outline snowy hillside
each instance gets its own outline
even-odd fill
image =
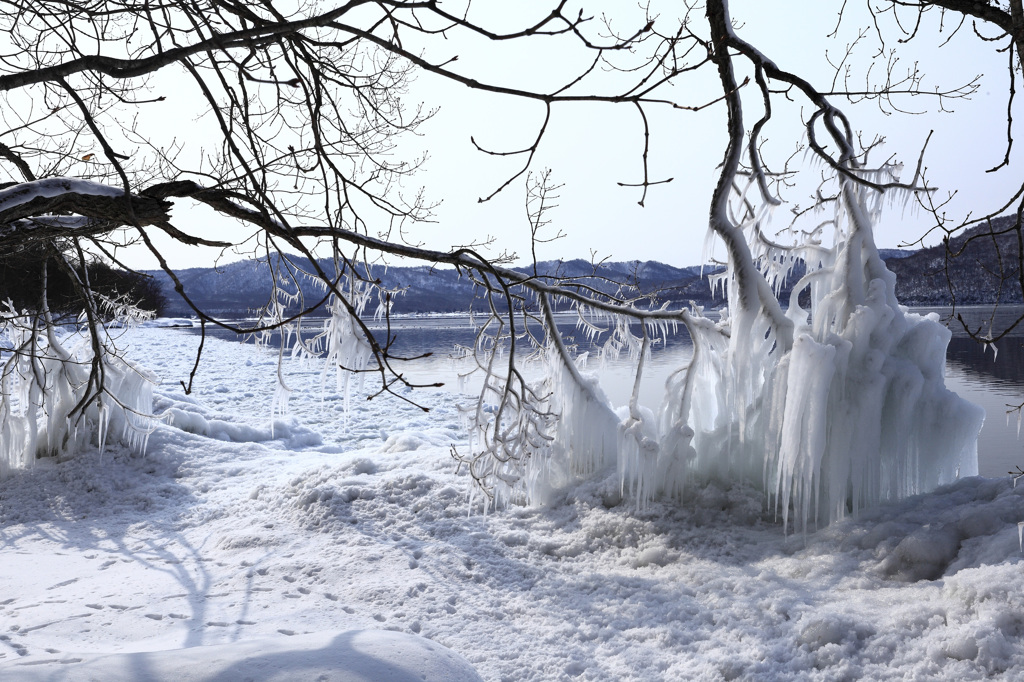
[[[574,680],[980,680],[1024,677],[1024,567],[1017,524],[1024,519],[1024,487],[1015,490],[1010,479],[973,478],[807,535],[786,535],[757,492],[740,484],[691,491],[684,505],[653,502],[642,513],[621,500],[618,476],[591,482],[547,507],[468,514],[466,477],[455,474],[449,448],[465,445],[455,397],[440,391],[416,392],[429,413],[395,400],[356,401],[348,418],[340,412],[341,395],[320,393],[317,367],[286,365],[294,415],[269,424],[275,358],[250,346],[209,339],[195,394],[186,398],[177,382],[187,377],[198,337],[177,330],[152,328],[133,331],[130,354],[161,375],[156,404],[168,421],[152,435],[146,457],[132,457],[124,450],[88,451],[61,465],[48,460],[0,482],[0,555],[4,588],[0,600],[0,680],[76,679],[129,666],[134,680],[154,679],[174,661],[190,661],[191,680],[234,679],[223,667],[307,661],[299,676],[267,679],[337,679],[342,632],[391,631],[408,635],[458,670],[460,655],[487,680],[512,682]],[[103,655],[181,650],[188,652],[107,657]]]

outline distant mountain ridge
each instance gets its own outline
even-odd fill
[[[721,304],[724,298],[712,294],[707,276],[721,270],[713,266],[678,268],[654,261],[640,262],[605,262],[596,266],[581,259],[567,261],[548,261],[537,264],[537,276],[574,279],[613,295],[619,288],[619,282],[638,283],[638,290],[627,292],[626,296],[653,295],[658,303],[688,304],[690,300],[709,307]],[[187,296],[198,306],[211,314],[223,316],[245,316],[266,306],[271,294],[270,268],[267,262],[251,260],[237,262],[215,268],[195,268],[180,270],[177,274]],[[437,313],[468,312],[472,306],[481,311],[487,305],[481,300],[474,302],[476,287],[469,277],[447,267],[413,266],[409,267],[374,267],[371,274],[387,289],[402,291],[394,300],[393,309],[396,313]],[[171,316],[191,315],[192,311],[176,293],[169,277],[161,271],[148,271],[161,285],[168,300],[164,314]],[[324,297],[323,287],[310,280],[301,286],[305,302],[309,306]],[[298,265],[308,271],[310,262],[297,258]],[[327,272],[333,271],[333,265],[327,260],[321,264]],[[515,268],[525,274],[533,274],[533,268]]]
[[[949,241],[952,251],[960,250],[970,236],[985,233],[987,238],[971,242],[960,256],[947,262],[945,245],[916,250],[884,249],[879,250],[889,269],[897,275],[897,298],[906,305],[951,305],[954,295],[958,304],[1021,303],[1020,285],[1013,286],[1018,275],[1018,253],[1015,233],[990,237],[987,223]],[[612,295],[623,281],[638,286],[625,296],[652,295],[656,305],[668,302],[677,307],[694,303],[711,309],[725,302],[720,290],[713,292],[708,277],[722,271],[720,266],[707,265],[679,268],[655,261],[618,261],[596,264],[580,259],[565,261],[546,261],[537,264],[537,275],[574,279]],[[185,292],[197,306],[216,316],[244,317],[267,306],[271,293],[269,264],[265,261],[247,260],[213,268],[192,268],[177,271]],[[388,289],[403,292],[395,298],[393,309],[396,313],[453,313],[484,309],[485,303],[477,298],[473,281],[453,268],[424,266],[373,268],[372,273]],[[166,316],[189,316],[193,312],[175,292],[169,277],[161,271],[148,271],[160,284],[167,298]],[[302,291],[308,306],[324,297],[323,288],[303,277]],[[993,220],[991,229],[997,233],[1010,225],[1009,217]],[[798,267],[783,289],[783,295],[803,272]],[[310,271],[310,261],[297,259],[298,266]],[[330,273],[334,266],[326,260],[320,263]],[[521,272],[533,274],[533,268],[515,268]]]

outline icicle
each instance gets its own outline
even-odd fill
[[[694,454],[689,473],[699,479],[750,480],[755,470],[785,524],[794,513],[796,526],[832,521],[858,509],[926,490],[977,471],[975,443],[983,415],[979,409],[962,401],[942,386],[948,332],[935,318],[905,312],[894,298],[894,278],[879,258],[870,233],[881,205],[862,190],[845,183],[831,225],[836,230],[831,251],[811,243],[802,253],[809,271],[795,289],[787,317],[796,330],[791,350],[775,341],[778,328],[755,296],[741,297],[733,262],[721,279],[728,280],[728,313],[718,327],[729,336],[723,345],[720,333],[701,327],[691,330],[695,349],[715,348],[705,356],[697,354],[686,373],[696,381],[688,412],[671,424],[692,426]],[[764,273],[771,279],[786,266],[786,259],[762,248]],[[811,308],[802,311],[796,298],[802,289],[810,292]],[[663,443],[673,427],[663,418],[661,425]]]
[[[619,462],[620,484],[622,490],[631,492],[639,509],[643,509],[658,490],[656,477],[659,453],[657,428],[653,413],[639,405],[639,393],[645,362],[649,352],[650,341],[645,327],[633,387],[628,408],[618,414],[623,421],[619,427]]]

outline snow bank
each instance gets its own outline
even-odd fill
[[[2,668],[4,679],[13,682],[27,682],[58,679],[94,679],[106,682],[212,682],[216,680],[259,680],[263,682],[291,682],[297,680],[316,680],[320,682],[483,682],[481,678],[463,658],[445,647],[419,637],[388,631],[356,630],[343,632],[324,632],[307,635],[263,638],[234,643],[164,651],[101,655],[65,653],[57,656],[27,658]]]
[[[181,327],[182,328],[192,328],[194,325],[194,320],[187,318],[161,318],[163,317],[150,320],[146,320],[140,323],[140,326],[144,327],[167,328]]]
[[[209,419],[191,406],[182,407],[171,406],[160,412],[160,417],[168,424],[185,432],[197,434],[224,441],[253,443],[251,442],[282,441],[285,447],[296,448],[315,446],[322,444],[320,435],[306,427],[299,425],[295,419],[275,419],[272,423],[261,426],[250,426],[220,419]]]

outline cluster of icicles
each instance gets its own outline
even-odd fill
[[[258,347],[267,349],[274,345],[274,332],[281,334],[277,344],[278,360],[277,384],[270,414],[272,429],[276,415],[288,413],[288,401],[294,390],[287,384],[282,370],[286,352],[293,359],[322,362],[321,381],[321,394],[326,389],[328,381],[333,374],[336,390],[342,394],[345,419],[349,417],[353,384],[360,390],[364,383],[365,373],[373,358],[373,350],[356,318],[363,314],[374,290],[369,284],[356,278],[346,277],[336,293],[330,294],[326,307],[329,317],[323,322],[323,326],[316,334],[299,320],[285,323],[287,306],[297,304],[300,294],[297,288],[289,291],[289,281],[278,277],[271,302],[262,321],[268,325],[268,330],[258,335],[255,340]],[[388,304],[385,298],[376,309],[375,318],[381,318],[386,314]],[[311,279],[312,284],[323,287],[321,280]],[[338,294],[343,295],[345,300],[341,300]]]
[[[96,374],[102,376],[102,390],[96,391],[91,340],[88,334],[73,330],[61,331],[50,322],[17,314],[8,304],[0,333],[0,479],[15,470],[29,467],[40,457],[51,456],[66,460],[88,445],[97,445],[102,453],[109,441],[117,441],[142,454],[157,422],[152,416],[152,388],[155,380],[147,371],[124,359],[119,353],[104,345]],[[101,328],[100,337],[106,339],[106,333]]]
[[[118,441],[137,453],[144,453],[149,437],[162,419],[153,414],[152,389],[157,380],[148,371],[124,358],[113,346],[107,329],[97,328],[97,337],[102,340],[98,370],[94,368],[94,350],[84,314],[77,324],[63,329],[53,324],[48,315],[36,317],[18,313],[8,303],[0,327],[0,478],[31,466],[39,457],[71,458],[86,446],[97,446],[102,453],[109,441]],[[344,394],[347,415],[353,372],[359,385],[372,355],[372,349],[351,311],[360,315],[370,297],[370,287],[353,279],[345,292],[347,306],[334,295],[327,306],[331,314],[320,333],[308,339],[299,333],[298,323],[283,324],[285,306],[294,300],[280,282],[265,318],[279,329],[279,361],[286,357],[317,358],[323,362],[322,385],[334,372],[338,390]],[[271,425],[276,414],[286,412],[291,389],[286,383],[279,363],[275,396],[272,402]],[[113,328],[131,328],[148,314],[122,305],[115,311]],[[256,339],[263,346],[270,345],[275,335],[267,331]],[[103,376],[99,391],[94,373]]]
[[[808,246],[784,249],[761,239],[754,220],[743,226],[758,272],[775,290],[797,261],[805,262],[807,273],[795,287],[781,323],[757,301],[744,300],[734,284],[741,264],[731,263],[721,278],[728,296],[728,309],[717,322],[695,310],[680,314],[694,343],[692,360],[668,379],[663,402],[658,413],[637,404],[637,388],[629,405],[615,410],[597,384],[597,376],[582,373],[558,342],[548,344],[546,384],[535,392],[545,401],[529,412],[558,415],[547,421],[545,438],[533,438],[526,456],[494,458],[489,467],[477,464],[476,477],[496,505],[517,499],[539,504],[583,479],[617,470],[621,489],[641,506],[656,498],[678,498],[708,481],[751,483],[763,489],[770,509],[787,525],[803,530],[857,513],[860,509],[927,491],[962,476],[977,475],[976,443],[984,410],[959,398],[944,386],[945,352],[951,334],[934,315],[912,314],[895,301],[895,278],[878,255],[870,229],[881,207],[868,205],[866,190],[847,188],[849,194],[835,215],[835,247]],[[613,322],[615,342],[630,348],[641,368],[647,347],[623,322]],[[489,448],[504,426],[478,421],[474,426],[477,447]],[[647,323],[645,337],[665,332],[664,324]],[[809,292],[810,309],[801,308],[799,295]]]

